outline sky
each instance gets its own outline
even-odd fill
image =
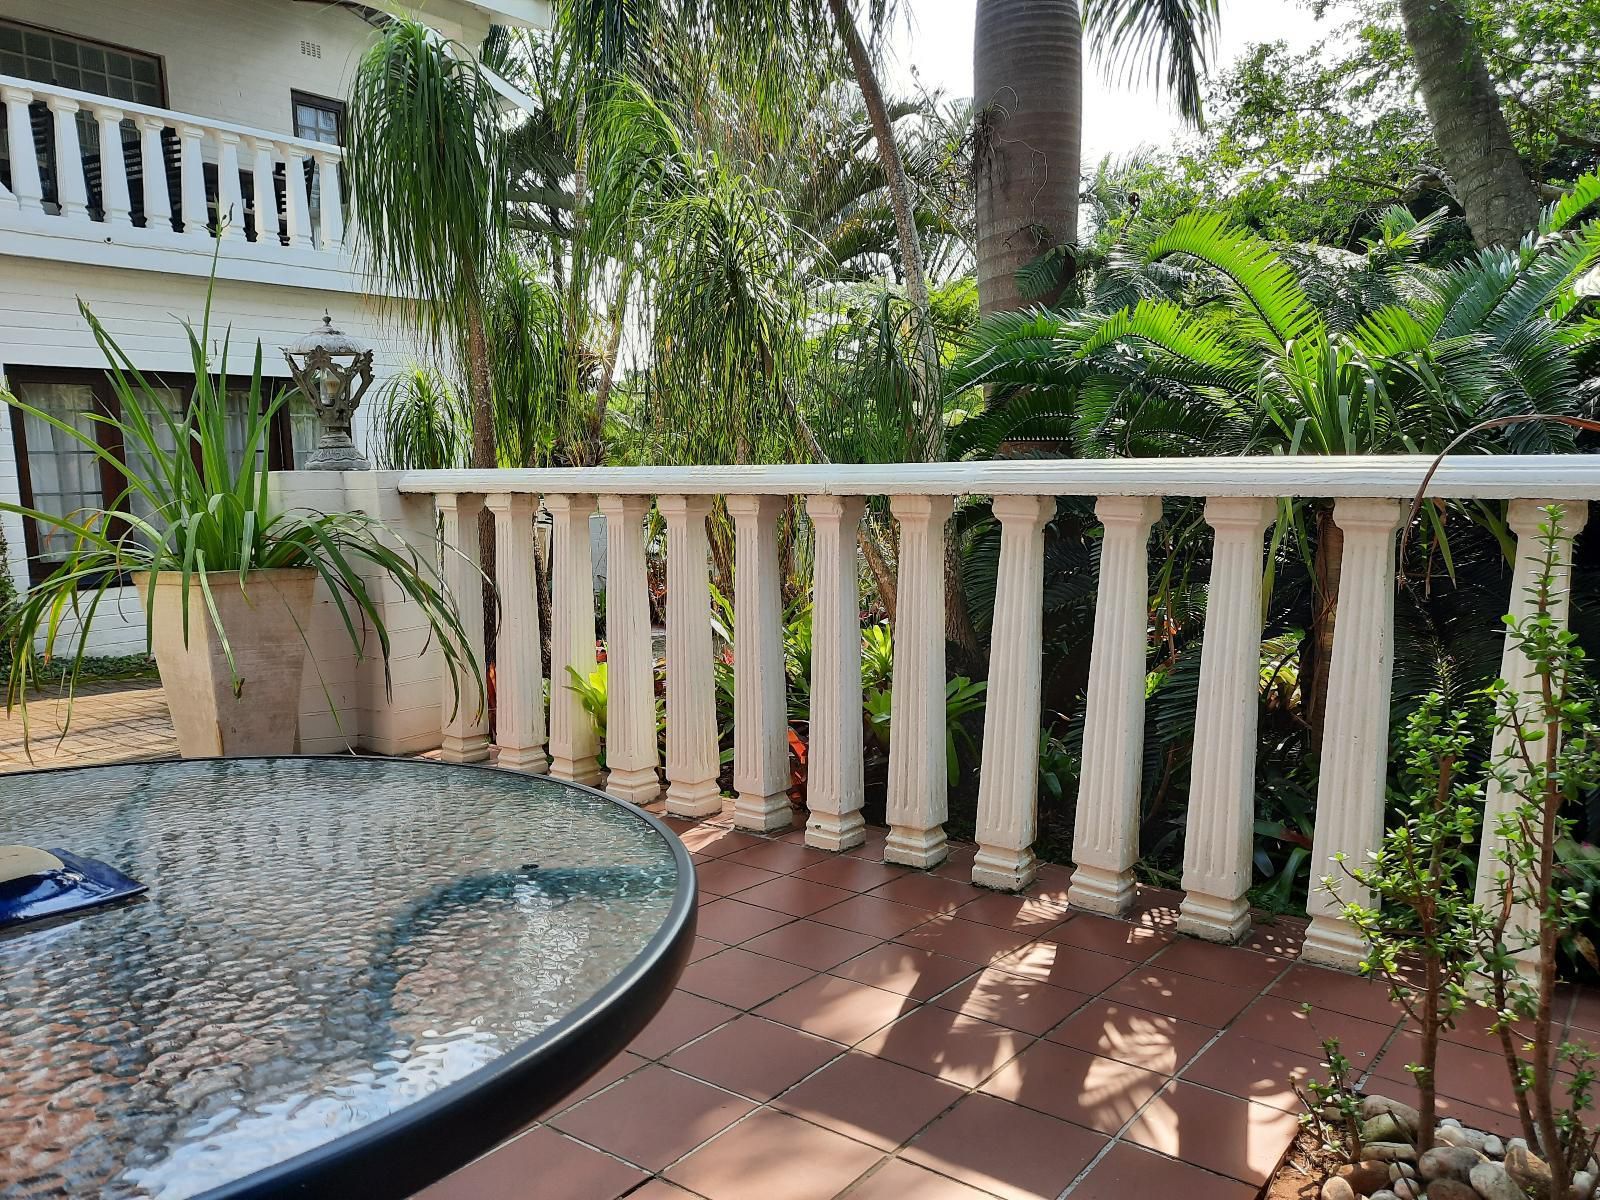
[[[909,82],[912,65],[927,86],[940,88],[952,96],[970,96],[972,88],[972,46],[975,0],[903,0],[905,12],[897,42],[899,61],[890,74],[903,86]],[[1158,96],[1148,87],[1123,88],[1108,82],[1095,63],[1092,75],[1086,73],[1083,160],[1091,164],[1107,153],[1119,155],[1146,145],[1169,145],[1180,135],[1185,127],[1165,96]],[[1218,63],[1231,63],[1257,42],[1284,40],[1296,49],[1306,49],[1328,31],[1328,22],[1319,24],[1297,0],[1223,0]]]

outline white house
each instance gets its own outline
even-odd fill
[[[340,167],[344,103],[355,66],[384,18],[379,7],[339,0],[0,0],[0,100],[6,112],[0,149],[0,367],[6,386],[24,400],[86,430],[95,405],[114,404],[103,356],[77,306],[85,301],[139,368],[170,384],[175,403],[187,395],[191,358],[182,318],[199,328],[214,259],[216,274],[209,350],[218,357],[227,336],[229,373],[248,373],[258,342],[266,375],[288,378],[282,348],[330,314],[341,328],[375,346],[379,383],[414,357],[401,324],[376,287],[355,270]],[[18,419],[0,405],[0,500],[62,513],[106,502],[116,484],[92,457],[37,419]],[[547,26],[547,0],[421,0],[405,6],[445,36],[476,49],[492,25]],[[7,513],[3,519],[11,575],[21,587],[61,553],[60,537]],[[304,407],[284,414],[270,450],[275,468],[300,463],[315,443],[315,422]],[[125,621],[98,616],[89,649],[123,654],[143,647],[138,605],[129,602]]]

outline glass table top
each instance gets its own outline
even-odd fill
[[[379,1136],[425,1111],[435,1118],[511,1060],[550,1071],[549,1049],[564,1031],[617,1018],[611,1006],[692,931],[692,874],[681,846],[650,818],[598,794],[537,776],[395,759],[281,758],[131,764],[0,776],[0,839],[97,857],[150,886],[139,900],[0,934],[0,1195],[180,1199],[188,1196],[249,1193],[229,1185],[303,1154],[337,1156],[339,1139]],[[593,1048],[585,1072],[610,1057],[611,1045]],[[569,1088],[546,1078],[547,1101]],[[461,1163],[494,1142],[457,1150]]]

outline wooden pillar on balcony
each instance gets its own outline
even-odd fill
[[[943,824],[947,815],[948,787],[945,740],[945,611],[944,594],[945,524],[954,509],[952,497],[912,495],[891,498],[891,510],[900,527],[900,544],[894,648],[887,814],[890,830],[885,849],[885,861],[929,869],[947,857],[948,846]]]
[[[641,805],[658,799],[660,788],[647,568],[642,523],[650,504],[648,497],[627,495],[600,496],[599,507],[607,522],[606,636],[608,669],[606,751],[608,774],[606,789],[612,796]]]
[[[859,580],[857,536],[865,504],[860,496],[808,496],[805,505],[814,530],[813,637],[810,688],[811,703],[807,768],[807,845],[836,853],[864,843],[863,706]]]
[[[270,138],[250,138],[250,146],[253,152],[252,175],[253,179],[256,238],[257,244],[277,248],[280,244],[280,218],[274,178],[274,143]]]
[[[481,553],[478,524],[484,498],[475,494],[441,493],[434,498],[442,523],[443,562],[442,576],[456,607],[467,639],[463,651],[486,672],[483,618]],[[454,689],[447,673],[443,681],[441,759],[449,763],[473,763],[489,758],[488,715],[485,698],[467,671],[461,671]]]
[[[1138,830],[1149,615],[1148,546],[1150,530],[1162,511],[1159,498],[1107,496],[1099,499],[1095,509],[1104,527],[1095,621],[1086,700],[1084,737],[1073,849],[1075,868],[1069,892],[1071,906],[1112,916],[1125,912],[1134,899],[1133,867],[1138,857]]]
[[[145,229],[164,233],[172,233],[172,214],[161,135],[166,126],[163,119],[141,114],[134,120],[140,134],[141,181]]]
[[[489,496],[487,503],[495,517],[495,566],[500,602],[500,617],[496,640],[496,690],[495,743],[498,749],[497,766],[542,774],[547,768],[539,614],[534,565],[534,516],[537,498],[525,493],[502,493]]]
[[[286,143],[281,147],[285,163],[286,184],[285,195],[285,217],[287,238],[291,247],[307,249],[312,247],[310,215],[305,169],[305,154],[298,144]]]
[[[712,507],[709,495],[666,495],[656,501],[667,529],[666,763],[668,812],[681,817],[703,817],[721,813],[722,801],[718,779],[720,767],[709,599],[707,518]]]
[[[1588,505],[1583,502],[1559,502],[1521,499],[1508,503],[1508,523],[1517,540],[1507,612],[1522,621],[1538,611],[1533,592],[1544,569],[1543,527],[1551,523],[1547,509],[1553,506],[1558,512],[1556,558],[1548,615],[1559,629],[1568,625],[1572,541],[1587,523]],[[1519,808],[1523,801],[1516,788],[1506,788],[1493,779],[1484,782],[1486,806],[1476,885],[1477,903],[1497,909],[1501,899],[1501,886],[1495,878],[1508,870],[1501,859],[1505,843],[1498,833],[1501,817]],[[1538,726],[1543,705],[1541,684],[1522,650],[1508,632],[1499,675],[1526,701],[1520,707]],[[1522,941],[1530,943],[1519,955],[1529,965],[1537,962],[1538,911],[1524,900],[1515,906],[1508,931],[1508,943],[1514,950]],[[1517,740],[1510,729],[1496,729],[1489,760],[1525,785],[1527,771],[1509,758]]]
[[[1366,942],[1342,915],[1342,902],[1371,903],[1371,894],[1348,878],[1333,857],[1342,853],[1350,864],[1363,865],[1382,839],[1388,756],[1388,726],[1392,682],[1395,573],[1395,536],[1403,515],[1399,500],[1346,497],[1337,501],[1333,517],[1344,533],[1340,579],[1317,798],[1308,911],[1312,920],[1300,955],[1308,961],[1349,970],[1355,969],[1366,952]],[[1337,881],[1338,900],[1321,883],[1330,875]]]
[[[200,126],[183,124],[178,126],[180,145],[180,177],[182,224],[184,235],[201,239],[210,236],[208,207],[204,181],[203,147],[205,132]]]
[[[551,515],[550,587],[552,600],[550,723],[550,774],[553,778],[595,787],[602,780],[597,758],[599,744],[592,720],[573,688],[573,673],[587,680],[596,670],[595,608],[589,519],[597,507],[593,495],[545,495],[543,503]]]
[[[339,173],[339,156],[331,152],[320,152],[315,155],[319,174],[320,244],[323,250],[338,250],[343,244],[345,236]]]
[[[1002,523],[976,826],[977,852],[970,877],[975,885],[1017,891],[1032,882],[1037,868],[1032,847],[1037,831],[1038,757],[1040,734],[1044,527],[1057,511],[1054,496],[1003,496],[993,499],[992,510]]]
[[[11,174],[11,191],[23,212],[42,212],[43,191],[29,108],[34,96],[30,90],[9,86],[0,89],[0,97],[6,105],[7,133]]]
[[[736,826],[759,831],[789,829],[793,819],[787,792],[789,781],[788,723],[782,618],[781,571],[778,549],[778,522],[788,503],[786,496],[729,496],[726,503],[736,528],[734,672],[735,676],[734,783],[737,795],[734,812]]]
[[[121,110],[107,106],[96,106],[94,112],[98,133],[98,145],[101,168],[101,206],[105,223],[117,230],[131,229],[131,204],[128,185],[121,126],[124,114]]]
[[[46,103],[54,118],[56,195],[61,215],[70,218],[88,219],[87,195],[82,154],[78,133],[77,116],[80,106],[76,101],[58,95],[47,95]]]
[[[1207,603],[1186,832],[1180,931],[1209,941],[1237,942],[1250,928],[1250,912],[1245,896],[1251,880],[1256,744],[1259,704],[1262,619],[1263,535],[1277,508],[1269,498],[1211,497],[1204,512],[1215,536]]]
[[[217,221],[219,238],[230,241],[241,241],[245,239],[244,212],[238,153],[241,137],[228,131],[218,131],[216,136],[218,150],[217,173],[218,180]]]

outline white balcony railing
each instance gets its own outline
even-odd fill
[[[0,75],[0,99],[5,105],[5,158],[8,183],[0,183],[0,224],[53,235],[89,237],[102,244],[203,250],[208,257],[217,238],[226,253],[291,262],[343,251],[346,234],[340,183],[341,148],[204,118]]]
[[[803,496],[814,534],[814,615],[806,843],[835,852],[862,842],[863,761],[856,532],[866,495],[887,495],[900,535],[886,858],[926,868],[945,857],[943,538],[953,496],[989,495],[1002,530],[980,781],[974,883],[1016,890],[1034,878],[1044,528],[1058,495],[1096,497],[1103,533],[1075,834],[1071,903],[1094,912],[1121,913],[1133,901],[1149,613],[1147,545],[1164,496],[1203,497],[1215,541],[1186,838],[1182,928],[1211,940],[1235,940],[1247,926],[1265,534],[1280,496],[1330,497],[1345,541],[1314,838],[1314,877],[1340,852],[1359,861],[1382,837],[1392,662],[1396,534],[1429,463],[1425,458],[1278,458],[861,466],[412,472],[398,477],[400,492],[433,494],[447,543],[465,552],[444,561],[456,593],[471,597],[480,508],[493,510],[504,629],[497,664],[499,761],[599,785],[592,725],[564,679],[593,669],[596,640],[588,518],[598,509],[608,521],[607,642],[610,693],[606,749],[610,791],[635,801],[659,790],[643,519],[653,497],[666,522],[668,597],[666,781],[668,810],[690,818],[720,811],[704,524],[713,496],[725,496],[736,527],[735,820],[755,830],[789,823],[777,542],[780,498]],[[1451,459],[1432,481],[1430,496],[1508,501],[1522,560],[1537,539],[1541,505],[1564,503],[1568,536],[1582,528],[1589,498],[1600,494],[1600,457],[1524,457]],[[552,681],[546,738],[530,524],[539,500],[552,518]],[[1314,886],[1306,958],[1351,967],[1363,947],[1333,901]],[[490,753],[486,720],[467,703],[444,726],[441,745],[448,760],[482,760]],[[1521,562],[1506,596],[1508,610],[1527,603]],[[480,607],[462,605],[472,636],[481,639]],[[1505,677],[1521,678],[1521,665],[1508,645]]]

